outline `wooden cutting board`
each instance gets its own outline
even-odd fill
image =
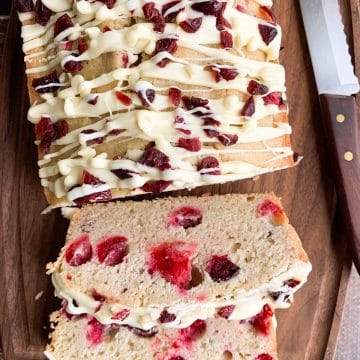
[[[296,296],[294,305],[288,310],[278,311],[278,341],[280,360],[312,360],[331,359],[334,353],[337,335],[341,319],[350,265],[342,235],[340,218],[336,213],[335,195],[330,170],[331,160],[327,157],[321,124],[319,105],[301,18],[297,0],[276,0],[274,10],[283,29],[283,47],[281,59],[287,70],[287,93],[290,106],[290,118],[293,128],[293,148],[305,158],[298,167],[288,170],[262,176],[257,180],[248,180],[193,190],[191,194],[273,191],[283,198],[284,207],[298,232],[313,264],[313,270],[307,284]],[[33,127],[25,118],[28,105],[19,27],[15,13],[13,12],[4,52],[5,57],[0,80],[1,167],[1,199],[0,294],[1,338],[6,359],[12,360],[43,359],[42,353],[49,329],[48,318],[49,312],[59,307],[60,301],[53,298],[53,290],[50,280],[45,274],[45,266],[48,261],[54,260],[64,241],[67,223],[58,210],[46,215],[39,215],[46,205],[37,174]],[[349,41],[352,45],[352,22],[359,24],[357,1],[352,0],[353,10],[351,14],[349,1],[342,1],[342,9]],[[360,52],[354,48],[356,65],[360,65]],[[359,29],[354,27],[354,34],[358,34]],[[184,191],[175,194],[190,194]]]

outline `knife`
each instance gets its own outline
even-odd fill
[[[352,259],[360,275],[360,153],[356,103],[354,95],[359,92],[359,81],[355,75],[345,35],[338,2],[337,0],[300,0],[300,5],[320,101],[324,128],[334,174],[337,197],[344,220],[346,235],[351,245]]]

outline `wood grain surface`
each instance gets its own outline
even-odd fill
[[[293,145],[295,150],[305,156],[298,168],[262,176],[258,181],[248,180],[225,185],[202,188],[191,193],[198,194],[210,191],[214,193],[273,191],[282,197],[286,211],[302,239],[314,267],[308,283],[297,296],[294,305],[288,310],[278,312],[278,338],[280,359],[285,360],[333,358],[342,315],[350,268],[343,237],[340,217],[335,212],[335,198],[329,165],[330,161],[325,149],[325,139],[322,131],[318,101],[298,5],[296,1],[278,0],[274,9],[284,30],[283,40],[282,63],[286,66],[290,120],[294,128]],[[0,297],[1,329],[2,341],[6,359],[40,359],[48,330],[47,314],[58,306],[59,301],[53,299],[53,288],[44,273],[45,263],[54,259],[64,240],[66,222],[57,211],[43,217],[38,214],[46,205],[37,176],[36,153],[32,126],[26,120],[26,112],[28,105],[17,20],[12,15],[0,84],[2,99],[0,103],[1,141],[1,214],[0,281],[5,291]],[[352,24],[349,3],[344,1],[342,9],[346,20],[345,24],[349,34]],[[360,55],[355,46],[356,61],[359,64]],[[34,299],[41,291],[42,295],[39,300]]]

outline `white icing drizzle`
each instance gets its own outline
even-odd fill
[[[146,330],[150,329],[154,326],[159,325],[170,328],[183,328],[189,326],[197,319],[207,319],[215,317],[219,308],[227,306],[235,306],[234,310],[228,320],[241,320],[250,318],[260,312],[262,308],[266,303],[271,305],[274,309],[281,308],[287,308],[292,301],[294,293],[303,286],[311,269],[311,263],[297,262],[290,268],[276,276],[270,283],[262,285],[258,288],[248,291],[241,289],[228,300],[194,301],[194,303],[184,304],[169,304],[165,303],[146,307],[129,307],[125,306],[120,303],[110,303],[106,302],[99,308],[100,302],[93,299],[92,297],[73,288],[68,287],[57,272],[52,273],[52,281],[55,288],[55,295],[61,298],[67,300],[67,312],[74,315],[84,314],[85,313],[95,317],[101,324],[109,324],[113,323],[123,325],[128,325]],[[177,316],[172,322],[164,323],[159,323],[159,317],[164,308],[168,312]],[[129,316],[123,320],[117,320],[113,318],[115,314],[125,309],[130,311]],[[285,280],[294,279],[300,281],[298,285],[292,288],[284,284]],[[278,293],[278,298],[275,300],[271,298],[270,293]],[[75,299],[77,306],[73,305]]]
[[[60,88],[55,95],[48,93],[39,95],[39,101],[34,103],[29,110],[28,119],[36,125],[42,117],[49,117],[53,124],[65,118],[71,129],[66,135],[54,140],[49,152],[39,160],[41,183],[59,199],[65,197],[68,204],[74,205],[73,200],[93,193],[114,189],[126,189],[128,195],[142,193],[141,187],[149,181],[162,180],[171,182],[166,191],[240,179],[282,168],[276,161],[293,155],[290,147],[270,146],[271,141],[291,133],[291,126],[280,121],[265,125],[258,123],[264,119],[279,116],[287,108],[264,103],[261,95],[253,96],[255,109],[251,116],[240,116],[249,95],[247,89],[250,81],[254,79],[267,87],[269,93],[278,92],[285,101],[285,78],[283,66],[270,61],[278,59],[282,32],[279,26],[239,11],[233,7],[233,1],[228,1],[223,17],[232,25],[225,29],[233,38],[233,52],[219,47],[221,40],[215,16],[206,16],[190,7],[199,0],[183,0],[174,7],[167,10],[166,15],[183,8],[172,23],[166,23],[163,33],[154,32],[154,24],[145,21],[143,10],[144,0],[118,0],[111,9],[99,1],[44,0],[43,2],[53,13],[47,24],[42,26],[32,21],[34,13],[20,14],[21,21],[28,21],[21,27],[28,73],[36,76],[56,70],[59,76],[59,84],[38,85],[35,89],[42,90],[56,85]],[[138,163],[143,151],[128,151],[124,158],[112,160],[106,152],[97,151],[99,137],[104,147],[136,139],[155,143],[155,147],[169,157],[171,168],[163,171]],[[130,64],[135,62],[139,53],[145,55],[144,60],[136,67],[120,67],[87,80],[81,72],[73,75],[58,71],[69,62],[90,62],[107,53],[120,57],[126,55]],[[182,105],[175,109],[168,95],[170,85],[156,85],[176,83],[183,95],[190,95],[208,99],[208,109],[201,107],[189,110]],[[226,161],[220,161],[221,175],[213,175],[214,168],[198,171],[195,160],[207,156],[226,157]],[[157,42],[162,39],[173,39],[180,50],[179,55],[162,51],[154,55]],[[220,134],[238,136],[237,145],[227,147],[219,146],[218,136],[208,137],[204,131],[216,131]],[[197,151],[190,151],[177,146],[180,138],[198,138],[203,146]],[[195,33],[187,33],[179,24],[184,20],[201,16],[202,24]],[[209,64],[222,69],[231,69],[238,74],[230,80],[221,77],[215,81],[213,72],[208,69]],[[53,31],[56,21],[66,13],[74,25],[62,31],[54,38]],[[263,23],[277,30],[275,38],[266,45],[258,29]],[[97,186],[81,184],[84,169],[103,182]],[[239,156],[247,154],[263,154],[264,160],[257,164],[239,160]],[[256,61],[243,56],[245,51],[265,53],[266,61]],[[111,171],[116,169],[131,170],[132,178],[120,179]],[[136,19],[120,29],[111,27],[112,22],[126,21],[130,18]],[[77,44],[80,38],[85,39],[87,46],[79,55]],[[156,0],[156,6],[159,10],[169,0]],[[219,124],[205,124],[205,118],[220,120]],[[244,146],[251,143],[263,144],[254,150]],[[258,0],[260,6],[271,6],[271,1]],[[219,91],[223,94],[221,98],[212,99],[212,94]],[[163,68],[156,65],[167,59],[168,63]],[[103,32],[101,28],[109,22],[110,28]],[[147,90],[153,91],[152,100],[147,97]],[[176,116],[182,117],[185,121],[175,123]],[[78,120],[83,118],[87,121],[81,126]],[[106,91],[97,91],[101,87],[106,87]]]

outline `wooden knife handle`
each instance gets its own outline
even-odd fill
[[[352,258],[359,274],[360,274],[360,154],[357,113],[357,109],[355,98],[351,96],[345,96],[324,94],[319,96],[323,115],[323,121],[328,143],[330,154],[329,160],[332,164],[335,176],[335,182],[337,195],[341,211],[343,215],[346,228],[346,235],[352,247]]]

